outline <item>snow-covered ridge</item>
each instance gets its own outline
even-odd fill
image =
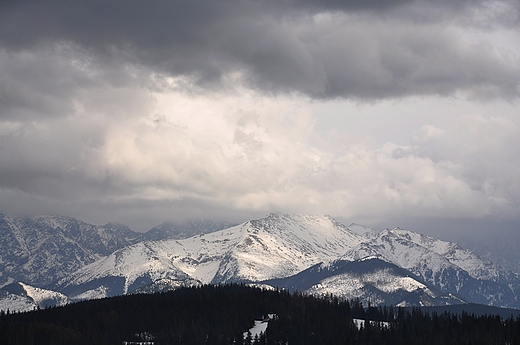
[[[69,303],[69,298],[65,295],[56,291],[48,290],[36,287],[23,283],[19,283],[23,288],[26,292],[28,298],[29,296],[35,303],[41,307],[45,307],[47,303],[47,305],[53,305],[60,306]]]
[[[499,306],[520,307],[520,280],[518,275],[483,260],[473,253],[453,243],[398,228],[379,231],[353,223],[347,227],[329,216],[295,215],[276,213],[219,230],[226,223],[200,222],[176,230],[166,223],[149,234],[150,239],[166,235],[166,239],[146,240],[123,246],[106,256],[99,254],[113,245],[120,246],[130,235],[123,226],[113,225],[97,227],[65,217],[51,216],[35,219],[0,216],[0,235],[5,235],[5,242],[15,249],[10,255],[24,258],[33,266],[35,258],[44,257],[42,272],[47,273],[58,268],[60,262],[77,269],[51,287],[75,300],[88,299],[135,292],[142,293],[208,283],[227,283],[232,282],[259,283],[295,276],[320,263],[316,270],[333,270],[337,261],[355,263],[377,259],[394,265],[409,272],[398,277],[382,270],[377,278],[372,271],[364,276],[338,273],[328,277],[312,288],[313,293],[328,291],[350,298],[360,295],[370,298],[371,291],[379,291],[373,295],[388,300],[384,295],[414,293],[416,299],[405,303],[441,303],[439,290],[446,294],[445,302],[465,300]],[[1,272],[0,283],[4,285],[13,281],[11,273],[16,272],[16,267],[5,253],[0,253],[0,267],[11,267]],[[41,291],[31,290],[32,281],[27,279],[32,295],[45,294]],[[71,263],[60,257],[65,254],[75,258]],[[199,234],[186,238],[192,230]],[[207,231],[199,227],[209,225]],[[19,297],[6,296],[15,300]]]
[[[60,306],[68,304],[71,300],[65,295],[61,293],[32,286],[28,284],[17,282],[0,290],[0,310],[6,312],[7,310],[14,311],[28,311],[40,308],[44,308],[54,306]]]
[[[433,297],[434,295],[426,285],[409,276],[398,276],[394,274],[388,269],[382,269],[361,275],[355,274],[344,274],[328,278],[311,287],[309,293],[326,295],[331,293],[338,296],[347,296],[350,298],[362,298],[365,292],[364,288],[369,285],[385,293],[390,294],[400,290],[408,292],[412,292],[419,289]]]
[[[21,296],[16,294],[1,290],[0,291],[0,312],[22,312],[34,310],[37,308],[37,305],[29,298],[25,296]]]
[[[360,243],[364,239],[329,217],[308,216],[277,214],[271,214],[264,218],[252,220],[227,229],[179,240],[146,241],[118,250],[106,258],[84,267],[58,284],[59,288],[65,289],[70,286],[84,284],[107,277],[121,277],[125,279],[124,293],[128,292],[131,285],[144,276],[153,281],[161,278],[180,279],[191,279],[205,283],[216,283],[236,281],[256,282],[276,277],[283,277],[295,274],[319,262],[338,257],[347,250]]]
[[[456,243],[444,241],[428,236],[414,232],[397,228],[390,231],[401,238],[407,239],[428,249],[444,257],[453,264],[461,268],[470,274],[470,276],[476,279],[484,279],[493,280],[498,279],[502,276],[511,274],[506,270],[488,261],[482,259],[471,251],[462,248]]]
[[[455,243],[443,241],[438,239],[399,228],[387,229],[376,233],[371,233],[365,241],[345,253],[342,259],[347,260],[357,260],[370,256],[375,256],[406,269],[419,277],[425,282],[449,293],[470,296],[474,302],[499,306],[519,307],[517,294],[520,290],[520,280],[518,275],[491,263],[483,260],[468,250],[462,248]]]

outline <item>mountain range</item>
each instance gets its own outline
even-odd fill
[[[0,216],[0,230],[2,237],[0,263],[1,272],[0,309],[26,310],[51,304],[57,305],[79,300],[133,293],[144,293],[202,284],[243,283],[313,294],[330,294],[347,298],[356,298],[365,303],[408,306],[449,305],[465,303],[478,303],[500,307],[519,308],[520,275],[483,259],[460,245],[398,228],[379,231],[356,224],[346,226],[327,216],[275,214],[236,225],[205,221],[191,222],[182,226],[163,224],[141,235],[121,225],[95,226],[66,217],[50,216],[36,218]]]

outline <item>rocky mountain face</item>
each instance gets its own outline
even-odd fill
[[[153,228],[145,233],[138,233],[121,224],[109,224],[98,226],[90,224],[68,217],[54,215],[39,217],[11,217],[0,213],[0,287],[14,281],[29,282],[36,286],[47,287],[83,267],[107,256],[115,251],[139,242],[167,239],[184,239],[195,235],[212,232],[226,228],[232,225],[223,222],[199,221],[193,221],[180,225],[166,223]]]
[[[110,254],[116,250],[130,245],[137,234],[124,225],[110,224],[102,226],[97,226],[82,222],[69,217],[57,216],[35,217],[11,217],[0,214],[0,286],[13,281],[29,282],[34,285],[44,287],[80,268]]]
[[[70,248],[75,251],[77,269],[62,276],[54,275],[54,280],[46,286],[65,295],[71,300],[89,299],[122,294],[162,291],[188,285],[238,282],[268,285],[315,294],[332,294],[348,298],[355,298],[375,304],[410,305],[443,305],[472,302],[504,307],[519,308],[518,294],[520,287],[520,276],[483,259],[454,243],[443,241],[399,228],[380,231],[354,224],[348,227],[327,216],[272,214],[264,217],[226,228],[225,224],[203,222],[179,229],[167,224],[154,228],[147,234],[141,235],[107,226],[103,235],[95,239],[86,236],[88,225],[63,217],[51,217],[37,222],[40,227],[32,236],[22,237],[21,225],[13,226],[13,219],[3,216],[0,229],[16,229],[8,232],[12,255],[21,265],[2,257],[2,273],[17,280],[15,273],[22,271],[25,264],[43,248],[44,268],[62,264],[68,257],[57,249]],[[39,275],[25,275],[29,284],[42,287]],[[34,242],[46,245],[28,245]],[[92,237],[98,233],[91,229]],[[115,250],[108,256],[111,247]],[[23,254],[28,259],[23,263]],[[68,225],[74,229],[65,230]],[[24,251],[26,247],[34,251]]]

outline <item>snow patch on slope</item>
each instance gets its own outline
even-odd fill
[[[395,275],[390,269],[384,269],[362,274],[346,273],[324,279],[320,283],[313,286],[306,292],[321,295],[332,294],[338,296],[349,298],[354,298],[367,299],[367,286],[371,286],[385,293],[390,294],[400,290],[408,292],[412,292],[419,289],[433,297],[434,295],[427,286],[411,277],[403,277]],[[384,299],[379,298],[375,300],[371,300],[372,303],[385,303]]]
[[[51,306],[59,306],[68,304],[70,302],[69,298],[65,295],[56,291],[48,290],[36,287],[26,284],[20,282],[20,284],[26,292],[28,297],[30,297],[34,302],[36,304],[43,308],[44,308],[48,305]]]
[[[9,311],[10,312],[21,312],[30,311],[36,309],[37,307],[36,303],[30,298],[26,296],[22,296],[12,293],[5,291],[0,291],[0,311],[5,312]]]
[[[105,298],[109,296],[107,287],[102,285],[94,289],[88,290],[80,294],[74,296],[73,299],[74,302],[89,300],[100,299]]]

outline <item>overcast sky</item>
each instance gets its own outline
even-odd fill
[[[14,1],[0,1],[0,213],[38,215],[52,213],[71,216],[96,224],[116,221],[142,232],[162,222],[201,218],[239,222],[275,211],[297,213],[329,214],[347,223],[354,222],[372,226],[415,226],[417,231],[450,221],[468,229],[481,221],[520,224],[520,2],[516,0],[322,0],[262,0],[116,1],[98,0]]]

